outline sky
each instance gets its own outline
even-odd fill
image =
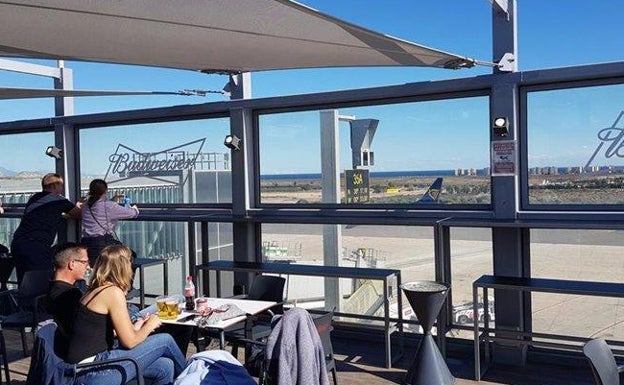
[[[518,0],[518,64],[520,71],[624,60],[624,41],[621,37],[621,16],[624,12],[624,2],[617,0],[588,1],[584,0]],[[369,109],[363,108],[340,112],[357,113],[358,117],[376,117],[381,121],[373,147],[378,160],[378,170],[397,170],[406,165],[411,169],[425,168],[486,167],[489,161],[487,131],[481,128],[489,122],[481,116],[488,103],[477,98],[460,105],[464,115],[456,117],[468,130],[429,130],[446,124],[444,110],[458,107],[451,103],[446,107],[433,104]],[[331,15],[376,31],[442,50],[491,62],[491,5],[485,0],[420,0],[416,1],[302,0],[304,4]],[[353,68],[310,70],[271,71],[252,74],[252,94],[256,98],[476,76],[491,73],[491,67],[476,67],[471,69],[453,70],[418,68]],[[209,75],[186,71],[118,65],[72,62],[65,64],[74,71],[74,89],[177,91],[183,89],[220,90],[228,80],[225,76]],[[588,112],[582,122],[571,120],[569,124],[546,133],[537,129],[545,124],[542,119],[534,118],[533,142],[537,144],[528,150],[535,166],[544,166],[559,162],[570,164],[583,163],[596,148],[596,131],[613,122],[621,106],[615,101],[623,99],[624,89],[613,87],[598,96],[608,95],[613,103],[599,112],[604,119],[594,120]],[[227,98],[221,94],[204,97],[156,96],[75,98],[75,114],[223,101]],[[302,132],[294,151],[317,151],[318,139],[316,116],[301,115],[274,121],[261,130],[261,136],[271,137],[272,130],[278,127],[299,127]],[[53,116],[52,99],[28,100],[0,101],[0,122]],[[276,141],[276,149],[266,148],[261,173],[319,172],[318,157],[298,160],[285,167],[286,155],[278,155],[281,143]],[[0,71],[0,86],[50,88],[52,80],[33,76]],[[0,167],[23,167],[16,160],[25,143],[18,138],[3,138],[0,143]],[[84,140],[95,152],[105,153],[123,139],[124,131],[118,130],[119,134],[109,135],[90,133]],[[477,147],[454,146],[437,155],[431,150],[450,140],[465,143],[476,136],[481,139]],[[207,150],[222,151],[222,122],[217,122],[214,137],[208,137]],[[409,132],[410,138],[401,143],[406,149],[392,149],[388,133],[398,133]],[[569,109],[578,105],[580,97],[566,94],[570,104],[552,117],[570,119]],[[50,140],[49,136],[37,133],[28,140],[27,147],[42,146]],[[51,161],[38,155],[31,158],[30,169],[48,168]],[[170,127],[158,128],[151,140],[157,142],[171,134]],[[92,155],[93,161],[82,168],[97,170],[102,155]],[[187,137],[179,138],[180,143],[199,138],[194,124]],[[577,141],[553,140],[571,132],[579,133]],[[545,115],[554,102],[552,97],[542,103],[539,113]],[[435,111],[437,118],[423,117],[423,113]],[[346,168],[350,158],[345,155],[341,162]],[[344,134],[340,144],[348,152]],[[427,141],[422,138],[423,130],[427,130]],[[145,135],[143,130],[136,128],[138,135]],[[315,141],[311,149],[304,146]],[[398,152],[404,153],[399,157],[391,155]],[[590,108],[599,108],[596,101]],[[53,65],[51,61],[36,62]],[[110,143],[102,146],[107,137]]]

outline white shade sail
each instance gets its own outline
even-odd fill
[[[420,66],[450,68],[468,67],[474,64],[473,60],[374,32],[318,12],[301,4],[286,0],[20,0],[0,1],[0,56],[58,59],[130,64],[216,72],[239,72],[302,68],[369,66]]]

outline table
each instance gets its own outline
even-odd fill
[[[384,314],[383,318],[371,316],[355,316],[338,312],[334,312],[337,317],[341,315],[364,319],[382,320],[384,324],[385,344],[385,357],[386,367],[390,368],[393,362],[391,354],[391,333],[395,331],[397,325],[402,338],[403,313],[402,308],[402,296],[398,293],[392,293],[392,279],[396,279],[398,288],[401,284],[401,270],[389,269],[361,268],[338,266],[312,265],[280,263],[260,262],[247,262],[216,260],[196,266],[195,275],[197,277],[199,290],[204,286],[199,282],[201,278],[200,271],[216,271],[216,279],[217,297],[220,297],[221,291],[220,273],[224,271],[256,273],[279,274],[302,276],[316,276],[320,277],[383,280],[383,298]],[[398,317],[396,324],[391,325],[390,318],[390,299],[393,295],[397,295]],[[395,361],[400,358],[400,354],[395,357]]]
[[[234,304],[247,314],[234,318],[217,322],[208,326],[210,328],[218,330],[220,335],[220,348],[224,350],[225,342],[225,335],[226,329],[246,320],[249,315],[256,315],[276,305],[277,303],[273,301],[267,301],[249,300],[229,298],[216,298],[208,297],[208,307],[215,308],[227,304]],[[196,313],[193,311],[182,310],[181,314],[174,320],[162,320],[163,323],[168,324],[184,325],[188,326],[197,327],[195,319],[183,322],[179,322],[180,319]]]
[[[483,334],[479,334],[479,322],[478,317],[474,317],[474,343],[475,365],[475,378],[478,382],[486,370],[490,359],[489,341],[510,341],[518,344],[535,345],[563,348],[580,347],[576,345],[548,342],[533,341],[533,337],[566,341],[581,342],[589,340],[585,338],[544,333],[535,333],[525,330],[517,331],[504,329],[490,328],[490,317],[488,309],[488,289],[501,290],[510,290],[522,292],[536,292],[624,298],[624,284],[620,283],[564,280],[560,279],[528,278],[483,275],[473,283],[473,314],[478,314],[478,290],[483,289],[483,305],[484,309]],[[480,342],[484,342],[486,368],[481,371]]]
[[[145,278],[144,269],[147,267],[159,265],[163,265],[163,285],[164,295],[168,295],[168,263],[167,259],[138,258],[134,258],[132,262],[132,266],[133,270],[138,267],[140,275],[139,282],[139,294],[140,304],[141,310],[145,305]]]

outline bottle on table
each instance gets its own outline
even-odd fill
[[[184,289],[185,305],[185,309],[190,311],[195,309],[195,304],[194,300],[195,294],[195,286],[193,282],[192,275],[191,277],[190,275],[186,277],[186,284]]]

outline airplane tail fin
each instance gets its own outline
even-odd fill
[[[437,202],[440,194],[443,180],[443,178],[439,177],[433,182],[417,203],[432,203]]]

